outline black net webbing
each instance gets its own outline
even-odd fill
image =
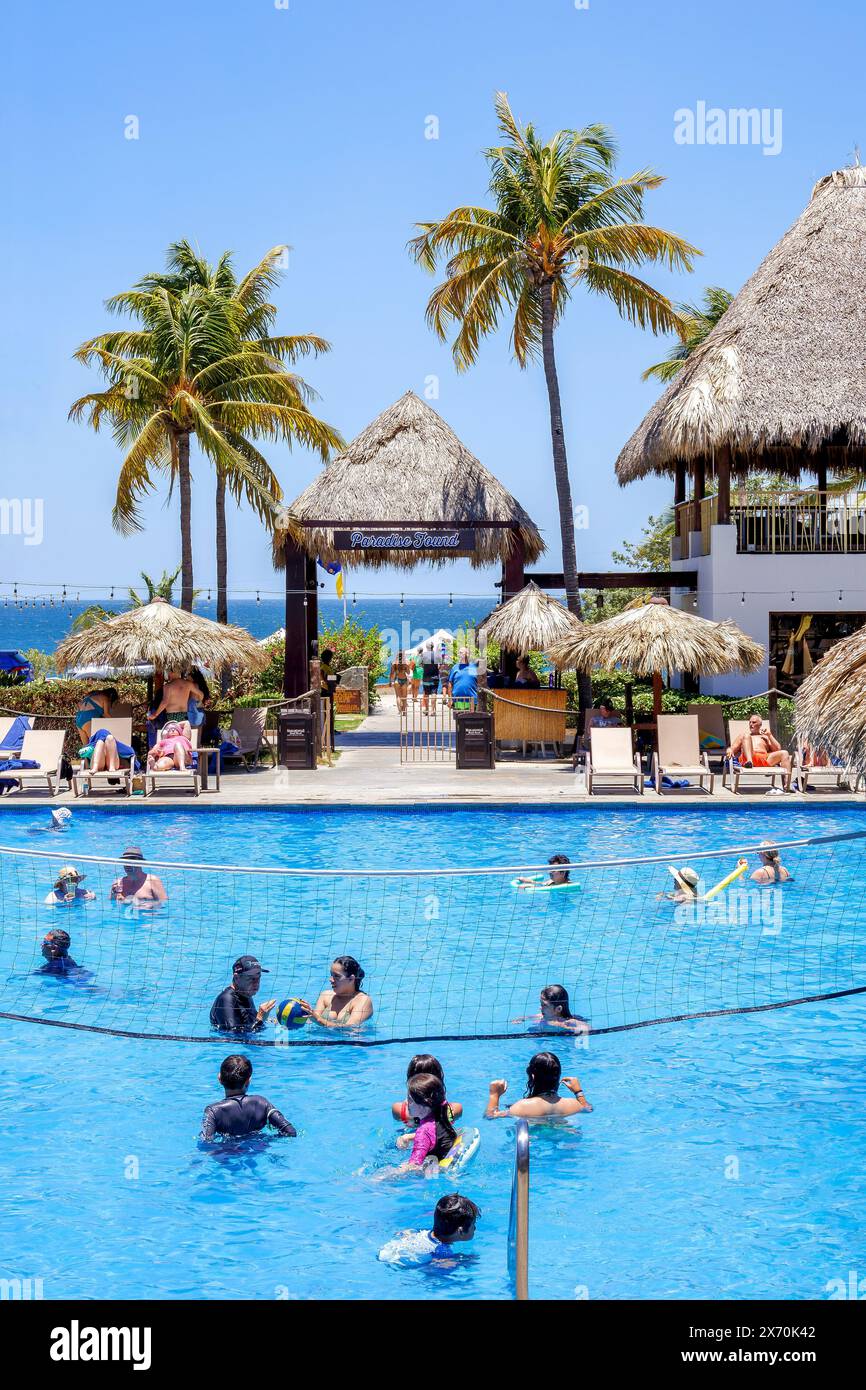
[[[456,870],[312,871],[153,863],[144,866],[164,883],[169,901],[155,908],[115,903],[110,893],[123,868],[113,859],[79,856],[73,861],[93,897],[54,905],[46,901],[65,859],[55,852],[0,848],[0,1017],[130,1038],[225,1042],[209,1025],[209,1006],[231,979],[231,963],[242,954],[256,955],[270,971],[258,999],[300,996],[315,1004],[335,956],[351,955],[361,962],[376,1012],[360,1030],[326,1030],[311,1022],[291,1032],[270,1022],[244,1045],[363,1045],[520,1037],[533,1027],[543,985],[564,984],[574,1013],[588,1019],[595,1035],[689,1019],[760,1011],[866,993],[866,892],[863,872],[865,831],[848,834],[778,842],[779,861],[792,877],[762,886],[753,881],[759,846],[692,852],[675,847],[668,856],[572,864],[569,889],[518,888],[513,879],[548,874],[548,866]],[[61,926],[71,937],[70,954],[81,969],[63,976],[41,973],[44,934]],[[695,869],[698,899],[671,900],[678,887],[669,867]],[[748,861],[747,871],[714,893],[736,869],[740,857]]]

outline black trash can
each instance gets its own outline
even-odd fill
[[[312,713],[305,711],[281,711],[278,716],[278,761],[280,766],[289,769],[317,769],[314,717]]]
[[[486,712],[457,711],[455,715],[456,727],[456,766],[458,770],[483,769],[495,769],[493,714]]]

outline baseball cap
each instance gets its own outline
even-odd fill
[[[257,958],[251,955],[243,955],[236,960],[233,965],[233,973],[244,973],[254,969],[258,969],[264,973],[271,973],[261,965]]]

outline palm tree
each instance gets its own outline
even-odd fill
[[[245,386],[257,401],[267,401],[273,385],[255,356],[260,354],[293,365],[305,355],[317,356],[330,350],[330,344],[318,335],[273,335],[277,310],[268,298],[279,280],[286,247],[276,246],[238,282],[229,252],[225,252],[213,266],[200,256],[185,239],[168,248],[166,272],[145,276],[137,288],[145,291],[165,288],[177,294],[195,286],[224,298],[238,313],[238,331],[242,343],[253,353]],[[243,489],[243,478],[216,467],[215,513],[217,621],[228,622],[226,496],[227,486],[237,502]],[[278,502],[281,496],[279,485],[263,457],[257,454],[236,431],[228,432],[232,443],[259,472],[265,491]],[[300,419],[308,429],[311,419],[305,405],[317,395],[301,377],[284,375],[284,381],[293,383],[293,403],[303,411]],[[272,512],[267,500],[263,506],[256,492],[246,488],[247,498],[265,521]],[[338,433],[320,422],[324,441],[329,447],[343,447],[343,441]],[[313,445],[322,453],[321,443]],[[291,429],[286,440],[291,443]]]
[[[675,377],[691,354],[701,345],[733,301],[734,295],[720,287],[709,287],[704,291],[702,305],[678,304],[676,308],[682,322],[681,341],[672,347],[665,358],[647,369],[642,375],[641,380],[655,379],[667,384]]]
[[[128,588],[128,598],[130,605],[134,608],[147,605],[157,598],[162,598],[169,602],[172,601],[174,586],[180,573],[180,565],[173,572],[163,571],[159,580],[155,581],[144,571],[139,572],[146,588],[146,596],[139,595],[137,591],[132,588]],[[195,591],[196,595],[201,591]]]
[[[243,337],[245,310],[218,291],[194,285],[179,290],[145,282],[142,286],[108,300],[108,308],[136,316],[140,326],[133,330],[105,333],[83,344],[74,355],[84,364],[97,364],[109,384],[106,390],[85,395],[71,406],[70,418],[87,418],[96,431],[107,420],[124,452],[113,513],[114,524],[124,535],[142,529],[138,506],[141,496],[154,487],[154,472],[167,473],[180,498],[181,562],[181,607],[191,611],[194,596],[191,526],[190,440],[195,433],[202,452],[234,487],[244,491],[262,516],[274,516],[282,493],[270,467],[251,441],[262,437],[306,444],[326,459],[334,446],[342,443],[338,432],[311,414],[305,400],[306,386],[284,369],[279,339]]]
[[[663,177],[647,169],[620,180],[612,177],[618,151],[611,131],[602,124],[560,131],[544,144],[531,124],[521,128],[512,113],[505,93],[498,93],[495,106],[503,144],[486,151],[493,207],[459,206],[440,221],[419,223],[419,234],[409,244],[415,260],[433,272],[441,255],[447,257],[446,280],[433,291],[427,306],[427,321],[444,341],[452,324],[459,325],[451,350],[459,371],[475,363],[482,339],[495,332],[506,313],[511,319],[511,344],[520,367],[542,358],[548,395],[554,471],[558,501],[565,588],[569,610],[581,616],[571,492],[553,337],[573,290],[580,287],[610,299],[623,317],[656,333],[680,329],[680,318],[670,300],[626,269],[655,261],[673,268],[690,269],[697,250],[681,238],[642,222],[644,193],[661,185]]]

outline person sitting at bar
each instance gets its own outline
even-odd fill
[[[540,680],[530,664],[528,656],[520,656],[517,661],[517,670],[514,681],[515,688],[532,689],[540,689]]]

